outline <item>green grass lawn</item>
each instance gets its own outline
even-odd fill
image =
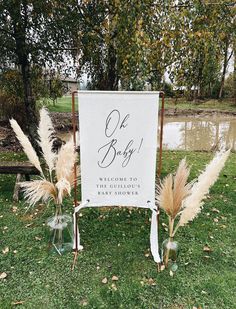
[[[218,181],[212,189],[202,212],[194,222],[179,230],[176,236],[181,248],[178,263],[179,267],[173,278],[167,270],[158,273],[149,251],[150,211],[142,209],[112,208],[114,209],[84,209],[79,220],[81,237],[84,250],[79,256],[76,268],[72,273],[70,269],[73,257],[72,252],[62,256],[49,254],[47,250],[48,238],[44,224],[47,218],[53,215],[53,208],[40,206],[25,214],[25,205],[23,201],[17,204],[11,203],[15,177],[8,175],[1,175],[0,182],[0,273],[5,272],[8,276],[0,281],[0,309],[14,308],[17,302],[22,302],[18,308],[48,309],[99,308],[141,308],[145,309],[154,308],[182,309],[195,307],[205,309],[236,309],[236,303],[236,215],[236,155],[232,153]],[[195,177],[212,156],[206,153],[164,152],[163,176],[176,168],[180,159],[186,156],[188,161],[192,166],[191,178]],[[0,160],[16,160],[24,158],[19,154],[0,154]],[[162,228],[162,223],[167,223],[165,215],[161,213],[160,242],[167,237],[167,232]],[[67,213],[72,211],[72,201],[66,201]],[[209,253],[203,251],[205,244],[213,251]],[[118,276],[118,281],[111,281],[113,275]],[[101,283],[105,276],[108,280],[107,284]]]
[[[197,102],[187,101],[183,98],[179,98],[176,103],[175,99],[167,98],[165,102],[166,109],[167,108],[188,109],[192,109],[197,110],[201,109],[212,110],[227,111],[231,111],[236,112],[236,106],[233,101],[234,100],[228,100],[226,99],[221,101],[219,100],[212,100],[214,99],[202,101]]]
[[[72,100],[71,96],[65,96],[61,98],[59,98],[58,97],[57,102],[55,102],[55,107],[53,104],[52,100],[42,100],[38,102],[39,107],[40,106],[44,105],[48,107],[49,111],[54,112],[72,112]],[[77,98],[75,98],[75,102],[76,110],[78,109]]]
[[[166,98],[165,101],[165,106],[168,110],[168,108],[187,109],[205,109],[209,110],[210,109],[222,111],[232,111],[236,112],[236,106],[233,101],[227,100],[217,101],[219,100],[209,100],[203,101],[196,103],[188,101],[187,101],[183,98],[181,98],[177,100],[177,104],[175,104],[175,100],[170,98]],[[38,103],[41,105],[46,105],[50,111],[59,112],[71,112],[71,96],[65,96],[63,97],[58,99],[54,107],[52,101],[42,101]],[[77,99],[76,101],[76,109],[77,107]]]

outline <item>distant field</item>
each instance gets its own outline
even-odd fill
[[[65,96],[61,98],[59,98],[58,97],[57,102],[55,102],[55,106],[54,106],[52,101],[50,100],[42,100],[39,102],[38,103],[40,106],[43,105],[47,106],[49,110],[49,111],[56,112],[71,112],[72,110],[72,100],[71,96]],[[78,105],[76,99],[76,110]]]
[[[177,102],[173,99],[169,98],[166,98],[165,103],[165,107],[167,108],[188,109],[208,109],[224,111],[232,111],[236,112],[236,106],[233,101],[234,100],[224,100],[220,101],[216,100],[208,100],[195,103],[190,101],[187,101],[183,98],[178,99]],[[46,105],[50,111],[55,112],[71,112],[71,100],[72,102],[71,96],[65,96],[63,97],[58,99],[55,105],[56,106],[53,106],[53,102],[50,100],[41,101],[40,100],[39,105]],[[77,99],[76,101],[76,109],[77,107]]]

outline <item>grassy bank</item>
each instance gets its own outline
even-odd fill
[[[156,268],[149,251],[149,244],[150,212],[146,210],[112,209],[113,210],[91,209],[83,210],[79,222],[81,237],[85,250],[79,255],[77,267],[74,272],[70,271],[73,256],[71,252],[64,256],[51,255],[47,253],[47,239],[44,223],[47,218],[53,214],[52,209],[41,206],[35,209],[30,213],[24,214],[26,205],[22,201],[15,205],[11,202],[14,185],[14,177],[6,175],[0,177],[0,228],[1,232],[0,247],[0,272],[5,272],[8,276],[0,281],[0,309],[12,308],[16,302],[21,302],[20,308],[48,309],[99,308],[143,308],[192,309],[192,307],[214,309],[234,309],[236,302],[236,275],[235,271],[236,263],[235,259],[236,253],[236,207],[236,154],[231,154],[230,158],[218,181],[212,189],[202,212],[196,220],[188,226],[180,229],[176,236],[181,248],[179,259],[179,268],[174,277],[170,277],[168,271],[157,273]],[[198,173],[211,158],[211,153],[170,152],[164,152],[163,176],[175,169],[179,161],[186,155],[188,161],[192,166],[191,178],[195,177]],[[19,159],[19,155],[5,154],[0,156],[0,160],[10,160]],[[167,238],[167,234],[161,225],[160,241]],[[210,248],[212,252],[203,252],[205,244]],[[161,224],[166,222],[165,214],[161,214]],[[118,276],[118,281],[111,281],[113,275]],[[72,202],[68,201],[66,205],[70,211]],[[103,285],[102,281],[106,277],[109,282]]]
[[[210,110],[229,111],[236,112],[236,106],[232,100],[224,100],[220,101],[216,100],[211,100],[201,101],[194,103],[181,98],[176,101],[176,100],[168,98],[166,98],[165,103],[166,108],[175,109],[175,108],[180,109],[201,109]],[[71,112],[71,98],[70,96],[66,96],[58,99],[54,107],[51,101],[45,102],[48,107],[50,111],[59,112]]]
[[[191,101],[187,101],[183,98],[180,98],[176,101],[175,99],[167,98],[166,101],[166,105],[165,103],[166,108],[188,109],[199,110],[210,110],[225,111],[229,111],[236,112],[236,106],[233,100],[223,99],[225,100],[212,100],[214,99],[209,100],[193,102]]]

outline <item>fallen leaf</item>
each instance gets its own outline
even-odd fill
[[[118,277],[114,275],[113,277],[112,275],[112,281],[118,281]]]
[[[13,304],[11,305],[20,305],[24,303],[26,301],[16,301],[11,303]]]
[[[156,284],[156,283],[153,278],[149,278],[148,281],[149,284],[153,286],[157,285]]]
[[[102,279],[102,283],[105,284],[107,284],[108,280],[106,277]]]
[[[116,285],[115,285],[113,282],[111,286],[112,288],[112,289],[116,291],[117,289]]]
[[[12,207],[12,212],[14,212],[14,213],[19,209],[15,206]]]
[[[149,257],[151,255],[149,253],[145,253],[145,257]]]
[[[213,211],[211,212],[219,213],[221,212],[217,209],[215,208],[210,209]]]
[[[5,279],[7,277],[7,273],[3,272],[1,273],[0,274],[0,279]]]
[[[6,248],[2,250],[3,254],[7,254],[9,251],[9,247],[6,247]]]
[[[171,269],[169,273],[172,278],[174,275],[174,273]]]
[[[213,222],[214,221],[216,223],[220,222],[219,221],[218,218],[214,218]]]
[[[43,239],[41,237],[37,237],[36,235],[35,240],[39,241]]]
[[[213,251],[209,246],[205,245],[203,249],[204,252],[212,252]]]
[[[164,223],[162,223],[163,228],[164,227],[168,227],[168,225]]]

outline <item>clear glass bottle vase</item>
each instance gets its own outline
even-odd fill
[[[56,212],[54,216],[49,218],[46,223],[46,224],[49,229],[50,234],[49,245],[49,251],[61,255],[67,252],[72,251],[73,247],[73,221],[72,216],[65,214],[62,213],[62,205],[56,205]]]
[[[177,263],[176,263],[179,252],[179,246],[178,242],[174,241],[172,236],[169,238],[163,241],[162,246],[162,260],[166,267],[170,267],[173,271],[177,270]]]

